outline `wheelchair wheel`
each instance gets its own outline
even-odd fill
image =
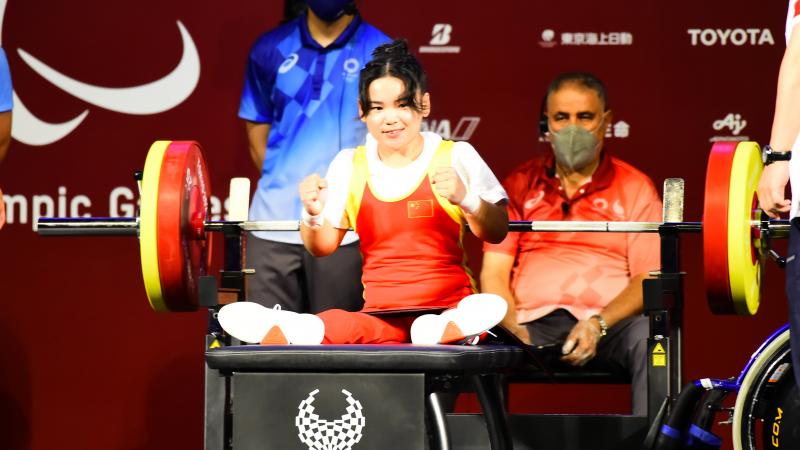
[[[789,341],[789,333],[788,328],[767,345],[748,370],[743,380],[735,403],[732,429],[733,439],[734,450],[781,449],[800,449],[800,393],[796,385],[792,368]]]
[[[772,401],[770,401],[765,411],[764,423],[762,440],[764,448],[796,449],[800,448],[800,410],[800,392],[790,370],[789,375],[785,376],[776,392]]]

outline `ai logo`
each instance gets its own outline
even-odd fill
[[[747,121],[743,119],[740,114],[729,113],[722,119],[715,121],[713,125],[714,130],[720,131],[724,128],[730,129],[733,135],[737,135],[747,126]]]
[[[352,450],[353,446],[359,442],[363,436],[362,432],[365,425],[365,418],[362,412],[363,408],[360,402],[353,398],[352,394],[345,389],[341,390],[348,404],[345,414],[339,419],[329,421],[324,419],[320,419],[318,415],[314,413],[315,408],[313,404],[315,396],[319,393],[319,389],[315,389],[302,401],[298,407],[299,412],[295,419],[295,423],[298,430],[298,437],[302,443],[306,445],[309,450]]]
[[[460,53],[460,46],[455,46],[449,45],[453,28],[451,24],[440,23],[433,26],[432,35],[428,46],[422,46],[418,49],[420,53]]]
[[[721,131],[724,129],[728,129],[731,135],[720,135],[712,136],[709,140],[712,142],[722,140],[747,140],[750,138],[739,134],[746,128],[748,121],[742,118],[741,114],[735,113],[729,113],[724,118],[714,121],[712,127],[716,131]]]
[[[465,141],[470,139],[478,125],[481,119],[476,116],[461,117],[455,128],[451,128],[451,123],[449,119],[433,120],[428,120],[422,122],[421,131],[431,131],[440,135],[445,139],[460,140]]]

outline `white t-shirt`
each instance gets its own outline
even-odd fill
[[[400,168],[389,167],[380,160],[377,150],[377,141],[371,136],[367,134],[366,151],[370,185],[376,195],[383,198],[397,198],[409,195],[417,188],[420,179],[427,170],[435,152],[442,140],[441,136],[432,132],[421,132],[424,139],[423,151],[411,164]],[[472,145],[466,142],[455,142],[452,148],[451,162],[468,191],[473,192],[489,203],[497,203],[508,198],[503,187]],[[329,166],[326,176],[328,183],[328,193],[323,212],[325,219],[339,228],[347,228],[353,226],[347,222],[345,210],[353,167],[353,156],[356,149],[346,149],[339,152]]]
[[[800,156],[797,155],[800,153],[800,133],[796,139],[792,147],[792,157],[790,161],[790,181],[792,196],[792,202],[790,218],[794,218],[800,216]],[[785,35],[787,47],[794,27],[800,22],[800,0],[790,0],[787,15]]]
[[[793,27],[798,23],[800,23],[800,0],[790,0],[789,3],[785,32],[785,37],[787,45],[789,41]]]

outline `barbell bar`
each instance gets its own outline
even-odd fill
[[[612,233],[658,233],[663,226],[674,228],[680,232],[693,233],[702,232],[703,222],[655,222],[615,221],[509,221],[509,232],[589,232]],[[38,233],[43,236],[138,236],[139,218],[122,217],[118,218],[97,217],[95,218],[39,218],[38,223]],[[300,220],[252,221],[221,221],[204,221],[204,229],[208,232],[220,232],[227,226],[239,227],[242,231],[300,231]],[[754,230],[768,230],[771,237],[780,238],[787,237],[791,225],[788,220],[772,219],[765,223],[759,220],[751,220],[750,225]]]
[[[298,231],[300,223],[296,220],[250,221],[244,219],[215,221],[208,220],[210,186],[207,168],[199,144],[192,141],[157,141],[149,149],[142,177],[139,217],[105,218],[40,218],[37,225],[41,236],[135,236],[139,238],[145,288],[152,307],[158,311],[192,311],[198,308],[197,279],[209,271],[211,232],[219,232],[228,227],[237,227],[244,231]],[[787,237],[790,226],[787,220],[767,220],[756,208],[755,191],[761,168],[759,144],[751,142],[717,142],[712,146],[707,169],[703,222],[683,222],[683,180],[671,179],[665,183],[664,202],[664,222],[598,221],[511,221],[508,228],[512,232],[568,232],[657,233],[664,227],[687,233],[703,232],[706,289],[710,307],[716,313],[754,314],[758,307],[761,276],[769,238]],[[231,196],[232,209],[247,211],[249,189],[239,187],[237,197]],[[670,180],[680,180],[673,186],[669,186]]]

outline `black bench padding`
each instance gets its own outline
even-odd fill
[[[326,345],[310,346],[288,345],[275,346],[259,345],[245,345],[211,349],[206,352],[206,360],[209,368],[233,372],[249,371],[270,372],[303,371],[342,372],[434,372],[449,373],[492,372],[502,369],[515,367],[525,360],[525,354],[521,349],[506,345],[484,345],[472,346],[450,345],[425,346],[409,344],[390,345]]]

